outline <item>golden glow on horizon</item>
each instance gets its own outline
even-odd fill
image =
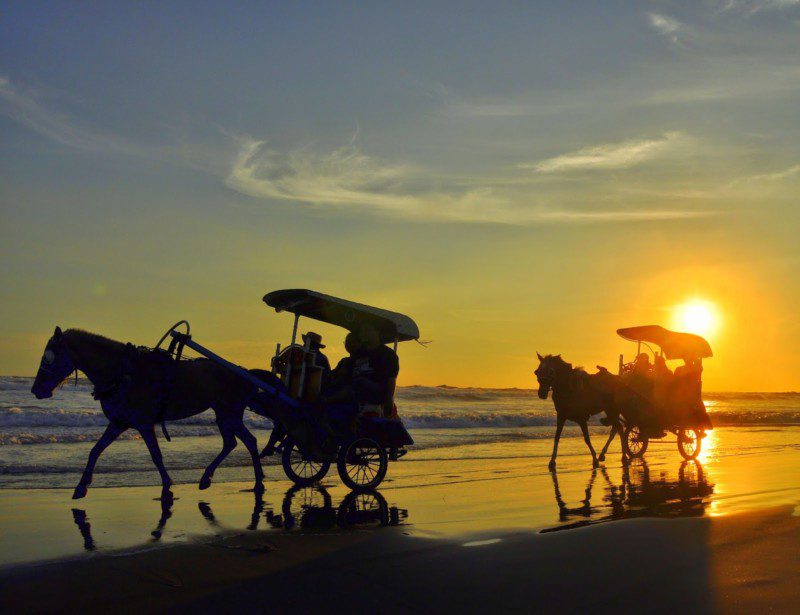
[[[717,306],[713,303],[709,301],[701,299],[692,299],[676,307],[673,319],[673,324],[674,328],[680,331],[692,333],[708,338],[714,335],[719,329],[721,322],[721,318]]]

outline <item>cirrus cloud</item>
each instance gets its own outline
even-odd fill
[[[629,168],[637,165],[673,150],[687,141],[687,137],[683,132],[667,132],[655,139],[633,139],[620,142],[603,144],[585,147],[578,150],[533,163],[520,164],[518,168],[529,169],[539,173],[556,173],[576,171],[609,170],[616,170]]]

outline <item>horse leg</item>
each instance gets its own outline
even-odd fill
[[[151,426],[138,429],[150,453],[152,460],[159,472],[162,482],[162,500],[172,500],[173,495],[170,489],[172,482],[163,463],[163,457],[155,435],[154,426]]]
[[[222,450],[206,469],[199,483],[199,489],[203,490],[209,488],[214,473],[217,468],[222,462],[236,446],[237,444],[233,429],[223,421],[218,420],[217,422],[223,441],[223,446]]]
[[[588,430],[587,421],[585,420],[579,422],[580,427],[584,437],[586,443],[589,448],[592,455],[593,464],[593,468],[599,467],[599,462],[598,462],[596,453],[592,445]]]
[[[555,435],[553,449],[550,461],[548,466],[550,470],[554,470],[556,466],[556,459],[558,447],[559,442],[561,435],[566,419],[559,416],[557,418],[557,427]]]
[[[102,452],[121,434],[126,430],[126,428],[117,426],[110,422],[104,433],[90,451],[86,467],[79,482],[74,491],[73,495],[73,499],[79,499],[85,497],[88,487],[91,483],[95,466]]]
[[[606,453],[610,445],[617,433],[618,427],[618,420],[616,420],[612,423],[612,427],[609,436],[600,454],[598,457],[598,461],[602,462],[606,460],[605,459]]]
[[[251,456],[254,469],[255,479],[254,491],[258,494],[263,492],[264,488],[263,484],[264,474],[261,465],[259,453],[255,436],[249,431],[240,418],[234,429],[236,434],[247,449]]]

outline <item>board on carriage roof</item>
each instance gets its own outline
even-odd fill
[[[708,341],[696,334],[671,331],[656,324],[617,329],[617,333],[624,339],[637,343],[636,357],[627,363],[620,354],[619,363],[619,375],[633,394],[635,402],[630,406],[626,421],[624,442],[628,454],[633,457],[643,456],[651,440],[664,438],[668,432],[675,433],[680,454],[688,459],[696,458],[700,451],[705,432],[713,428],[702,398],[702,359],[714,356]],[[666,361],[680,359],[684,362],[673,371],[667,366]],[[643,344],[653,356],[652,362],[647,352],[642,352]]]
[[[292,313],[298,318],[302,316],[341,327],[351,331],[364,324],[369,324],[378,331],[382,343],[386,344],[395,342],[415,340],[419,338],[419,330],[414,320],[403,314],[362,304],[306,289],[285,289],[270,292],[263,297],[263,301],[278,312],[284,311]]]

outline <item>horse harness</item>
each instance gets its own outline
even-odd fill
[[[108,412],[111,422],[119,425],[120,421],[114,414],[124,413],[129,403],[129,395],[137,373],[149,364],[158,366],[162,377],[155,379],[150,378],[153,396],[156,422],[160,423],[166,440],[171,441],[165,422],[166,407],[173,390],[180,354],[173,355],[167,351],[140,346],[127,343],[119,373],[115,379],[101,386],[96,384],[92,394],[93,398],[101,402],[102,408]]]

